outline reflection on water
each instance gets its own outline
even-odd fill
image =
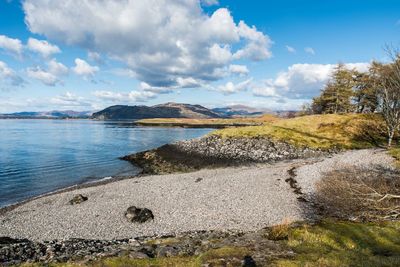
[[[118,157],[128,154],[157,147],[174,141],[198,137],[208,133],[211,129],[161,128],[150,128],[138,127],[129,122],[120,122],[81,120],[0,120],[0,207],[17,202],[33,196],[71,185],[100,179],[111,176],[127,176],[136,174],[139,170],[127,162],[119,160]]]

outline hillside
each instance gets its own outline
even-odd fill
[[[169,103],[152,106],[130,106],[118,105],[109,107],[101,111],[94,113],[92,116],[93,119],[104,120],[132,120],[152,118],[193,118],[197,119],[216,118],[222,117],[217,113],[200,105],[196,105],[173,103]]]

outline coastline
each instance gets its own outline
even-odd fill
[[[112,177],[109,179],[105,177],[101,179],[93,181],[81,183],[47,192],[46,193],[31,197],[13,204],[7,205],[3,207],[0,207],[0,216],[1,216],[15,209],[32,201],[43,198],[67,192],[71,192],[77,190],[87,188],[99,186],[127,179],[132,179],[139,178],[146,175],[141,173],[141,172],[134,176],[130,176]]]

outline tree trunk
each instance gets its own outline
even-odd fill
[[[394,135],[394,130],[392,129],[390,129],[388,135],[388,148],[391,148]]]

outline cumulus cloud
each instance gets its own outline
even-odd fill
[[[306,47],[304,50],[305,52],[309,54],[314,55],[316,54],[314,49],[311,47]]]
[[[269,58],[271,54],[270,47],[272,43],[268,36],[242,21],[236,23],[229,10],[225,8],[219,8],[213,13],[209,15],[203,11],[202,4],[216,3],[216,1],[183,0],[145,0],[105,1],[100,0],[88,1],[69,1],[25,0],[23,4],[27,25],[32,32],[44,35],[49,39],[72,45],[77,45],[90,51],[94,51],[105,54],[114,59],[124,62],[133,73],[134,77],[154,87],[175,87],[179,85],[179,79],[193,79],[197,81],[206,82],[218,80],[224,76],[224,70],[235,60],[247,58],[253,60],[261,60]]]
[[[144,91],[132,91],[128,93],[117,92],[109,91],[94,91],[93,95],[102,100],[112,102],[125,103],[144,102],[148,100],[148,99],[155,98],[156,94],[152,92]]]
[[[235,65],[233,64],[229,66],[229,72],[233,74],[241,75],[242,76],[249,74],[249,68],[248,70],[247,66],[243,65]]]
[[[249,87],[252,81],[252,79],[249,79],[242,82],[236,84],[232,82],[227,82],[225,85],[221,85],[217,87],[217,90],[227,95],[236,93],[242,91],[247,90]]]
[[[54,86],[58,84],[64,84],[60,77],[67,75],[68,73],[68,69],[66,66],[59,62],[58,63],[56,59],[51,59],[51,60],[47,62],[47,69],[43,69],[39,66],[34,67],[30,68],[27,69],[27,73],[28,77],[41,81],[44,84],[48,86]]]
[[[24,79],[19,76],[14,70],[9,67],[8,66],[5,62],[1,61],[0,62],[0,80],[2,84],[6,84],[14,86],[21,86],[25,83]]]
[[[291,99],[309,99],[319,94],[324,85],[328,82],[336,66],[335,64],[295,64],[290,66],[287,70],[278,74],[275,79],[267,79],[264,83],[253,86],[253,94],[257,96],[268,97],[285,97]],[[348,63],[344,65],[349,69],[355,69],[361,72],[367,71],[369,67],[370,63]]]
[[[6,51],[7,52],[14,54],[18,56],[21,56],[23,48],[23,46],[20,40],[18,39],[16,39],[10,38],[4,35],[0,35],[0,48]]]
[[[288,52],[292,53],[296,53],[296,49],[288,45],[285,46]]]
[[[54,86],[58,83],[61,82],[56,75],[42,69],[42,68],[38,66],[36,67],[27,69],[27,73],[28,77],[41,81],[44,84],[50,86]]]
[[[80,59],[81,58],[76,58],[75,61],[75,66],[72,68],[73,72],[77,74],[86,78],[92,78],[95,74],[95,73],[99,71],[99,68],[96,66],[92,66],[84,60]]]
[[[47,58],[52,55],[58,53],[62,52],[61,51],[58,46],[50,44],[50,43],[45,40],[40,40],[33,38],[29,38],[28,41],[27,45],[28,49],[34,52],[38,53],[45,58]]]

